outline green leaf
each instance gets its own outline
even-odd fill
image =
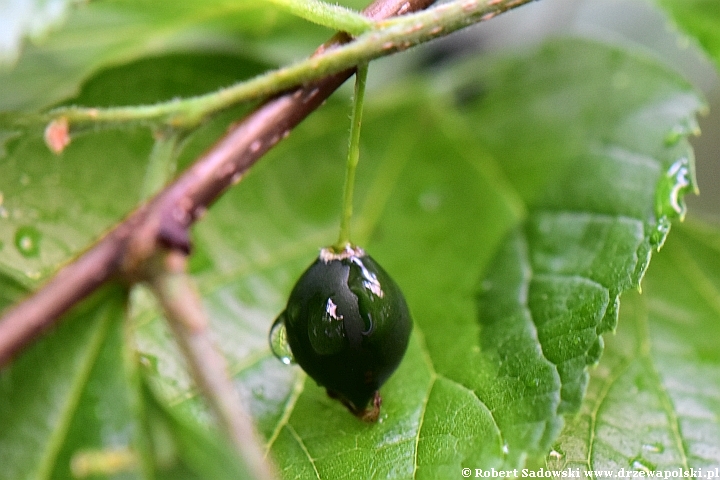
[[[587,395],[579,415],[569,422],[548,460],[548,466],[553,469],[576,468],[583,470],[661,470],[694,469],[698,478],[704,478],[703,473],[717,467],[720,449],[720,422],[716,413],[720,410],[720,355],[717,348],[717,339],[720,335],[720,242],[720,231],[717,227],[692,222],[673,233],[663,250],[653,262],[643,282],[643,293],[624,297],[617,337],[611,339],[600,366],[592,373]]]
[[[106,131],[90,136],[78,137],[62,156],[55,156],[44,143],[41,135],[25,135],[13,140],[0,164],[0,190],[3,202],[0,206],[0,241],[4,247],[0,251],[0,270],[25,282],[35,282],[53,272],[63,263],[84,249],[102,233],[135,206],[140,195],[145,162],[153,142],[148,131],[136,129],[130,132]]]
[[[701,105],[680,81],[668,81],[656,66],[641,61],[630,66],[628,58],[612,50],[579,53],[588,46],[578,42],[559,48],[551,46],[540,54],[555,71],[509,64],[488,74],[473,123],[495,157],[503,160],[504,170],[527,203],[528,220],[508,237],[485,278],[479,300],[484,351],[497,351],[509,392],[520,392],[519,398],[488,394],[486,402],[500,401],[513,407],[500,409],[496,417],[511,446],[516,443],[542,454],[562,423],[556,413],[573,412],[579,407],[587,382],[586,366],[596,363],[602,351],[602,333],[615,329],[620,293],[639,284],[653,249],[662,246],[671,218],[681,218],[685,211],[681,196],[694,188],[692,153],[684,135],[696,129],[693,114]],[[584,96],[579,93],[577,76],[590,72]],[[521,120],[530,114],[533,123]],[[530,90],[531,96],[517,98]]]
[[[356,202],[355,239],[401,284],[415,319],[415,330],[404,362],[381,391],[384,400],[379,424],[363,425],[296,368],[285,367],[268,352],[267,332],[298,275],[336,235],[345,155],[347,105],[330,104],[316,114],[214,206],[193,234],[197,253],[191,261],[217,338],[271,453],[286,478],[404,477],[433,478],[456,476],[462,467],[483,468],[520,465],[529,457],[545,455],[562,428],[562,414],[578,409],[587,381],[586,366],[597,361],[602,350],[601,334],[615,328],[619,293],[638,285],[652,250],[662,244],[671,219],[683,216],[682,196],[694,186],[692,153],[684,136],[696,130],[694,115],[703,103],[683,80],[655,63],[609,47],[578,41],[558,41],[523,56],[488,58],[459,67],[431,82],[440,88],[428,91],[426,85],[367,96]],[[174,398],[180,409],[204,415],[158,315],[149,304],[138,312],[140,348],[155,360],[163,396]]]
[[[155,478],[172,480],[213,478],[222,479],[240,478],[247,479],[253,478],[252,474],[241,462],[229,443],[223,439],[218,431],[208,431],[193,418],[170,410],[155,394],[147,383],[143,380],[142,391],[142,398],[146,412],[147,428],[154,456]]]
[[[714,0],[685,0],[681,2],[670,0],[657,0],[660,6],[664,8],[681,30],[696,40],[705,51],[715,62],[717,67],[720,68],[720,4]]]
[[[34,478],[137,478],[142,461],[147,462],[142,473],[160,479],[253,478],[230,445],[218,431],[209,431],[194,418],[171,411],[155,396],[151,388],[126,361],[135,356],[128,353],[127,333],[123,327],[125,290],[112,285],[98,292],[66,316],[56,328],[36,342],[0,373],[0,421],[4,427],[0,430],[0,479]]]
[[[0,478],[7,479],[32,478],[67,478],[71,476],[71,465],[78,454],[88,451],[126,451],[132,442],[135,428],[123,370],[123,338],[122,321],[124,298],[124,289],[111,286],[100,291],[69,313],[58,326],[35,343],[9,366],[0,372],[0,423],[3,427],[0,431]]]
[[[602,354],[602,334],[615,328],[619,293],[638,285],[653,249],[662,244],[672,219],[684,216],[683,195],[694,188],[693,157],[684,136],[695,131],[694,114],[702,104],[689,86],[656,63],[613,48],[568,39],[519,56],[483,58],[416,85],[372,95],[365,116],[354,241],[366,247],[403,288],[417,324],[404,362],[381,392],[385,401],[378,425],[361,424],[296,368],[283,367],[268,351],[267,332],[299,273],[312,261],[319,248],[336,239],[345,155],[348,105],[331,102],[250,173],[240,186],[218,202],[194,232],[195,248],[192,263],[214,331],[269,451],[284,477],[336,478],[349,477],[424,478],[455,477],[461,468],[513,467],[546,453],[562,428],[563,414],[578,409],[587,383],[586,368]],[[153,140],[146,130],[104,131],[78,137],[58,158],[47,151],[38,132],[3,133],[8,149],[0,168],[0,270],[9,295],[50,274],[133,208],[140,196]],[[210,421],[154,304],[138,294],[135,303],[139,347],[150,366],[159,397],[122,392],[119,373],[108,381],[120,399],[130,395],[138,411],[117,410],[128,425],[145,411],[150,418],[142,467],[159,475],[201,475],[210,466],[221,472],[241,472],[221,443],[196,428],[194,421]],[[88,80],[74,102],[110,105],[153,101],[215,88],[262,66],[236,54],[166,54],[106,68]],[[102,49],[92,61],[71,55],[65,85],[57,91],[36,88],[21,61],[6,92],[34,96],[28,107],[62,101],[97,67],[147,55],[146,44],[134,45],[164,24],[171,33],[157,49],[182,47],[194,7],[181,3],[176,11],[144,13],[102,1],[85,8],[127,14],[118,24],[138,26],[127,46]],[[95,428],[79,432],[87,411],[65,416],[67,442],[56,441],[50,432],[28,440],[19,424],[35,418],[23,411],[24,399],[54,384],[49,377],[2,392],[11,407],[1,413],[3,422],[19,411],[5,438],[16,471],[62,476],[87,435],[92,448],[106,449]],[[187,164],[221,132],[235,111],[201,128],[189,141],[179,163]],[[66,389],[54,413],[77,401],[81,406],[104,404],[82,391],[72,396]],[[61,378],[82,385],[92,372],[59,363]],[[202,23],[220,33],[234,21],[234,13]],[[75,335],[87,345],[96,328],[91,321]],[[119,303],[108,303],[107,315],[120,315]],[[32,48],[25,62],[46,58]],[[47,338],[70,362],[75,357]],[[76,34],[73,19],[63,32]],[[116,88],[133,82],[145,88]]]

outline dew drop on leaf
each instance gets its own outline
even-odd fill
[[[42,272],[38,271],[26,271],[25,274],[27,277],[33,280],[37,280],[41,278],[42,276]]]
[[[659,251],[662,247],[666,239],[671,227],[671,223],[667,216],[661,216],[658,220],[654,230],[651,232],[650,239],[651,244],[655,249]]]
[[[630,465],[634,470],[643,472],[648,473],[655,470],[656,466],[652,463],[648,461],[641,456],[637,456],[632,459]]]
[[[665,137],[664,141],[666,146],[670,147],[675,145],[688,134],[686,131],[678,126],[674,127]]]
[[[656,213],[659,217],[666,216],[669,218],[677,218],[682,220],[686,212],[686,208],[683,197],[686,193],[694,189],[691,170],[690,162],[688,158],[681,158],[673,163],[661,178],[656,191]]]
[[[429,191],[422,194],[418,197],[418,203],[421,208],[426,212],[431,213],[437,211],[440,207],[442,202],[442,198],[437,192]]]
[[[253,398],[254,398],[258,400],[264,400],[265,398],[264,389],[261,387],[252,387],[251,391]]]
[[[139,354],[139,361],[141,366],[146,369],[150,372],[156,375],[159,371],[159,361],[156,356],[144,353]]]
[[[287,365],[295,363],[294,358],[287,339],[287,333],[284,320],[284,312],[275,320],[270,331],[270,344],[273,354],[283,363]]]
[[[654,453],[663,453],[665,449],[663,444],[658,442],[653,443],[645,444],[642,447],[645,452]]]
[[[35,257],[39,255],[40,247],[41,234],[35,227],[29,226],[21,226],[16,232],[14,240],[16,248],[25,257]]]
[[[565,455],[563,451],[560,447],[555,445],[548,455],[547,464],[548,468],[559,470],[563,469],[564,463],[564,457]]]

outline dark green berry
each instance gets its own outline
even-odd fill
[[[367,420],[376,420],[379,412],[380,400],[378,390],[398,366],[406,350],[412,327],[411,317],[401,289],[380,266],[360,248],[349,247],[339,254],[324,248],[319,257],[302,275],[292,290],[286,308],[276,320],[276,324],[284,323],[286,339],[295,361],[320,385],[325,387],[329,395],[340,400],[355,414]]]

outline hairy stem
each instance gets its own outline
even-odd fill
[[[350,242],[350,227],[353,210],[353,196],[355,180],[355,174],[359,159],[359,152],[360,134],[366,82],[367,78],[368,68],[368,64],[362,64],[357,66],[350,134],[343,200],[343,208],[341,220],[339,237],[335,247],[335,251],[342,251]]]
[[[317,24],[331,28],[338,31],[343,31],[355,35],[362,33],[373,27],[374,23],[369,19],[361,14],[338,5],[328,3],[318,0],[264,0],[278,6],[295,15]]]
[[[375,23],[374,27],[341,47],[336,43],[326,46],[307,59],[286,67],[275,70],[218,91],[199,96],[150,105],[107,108],[63,107],[40,116],[38,120],[45,122],[61,118],[69,123],[71,130],[76,130],[89,125],[135,122],[164,123],[173,128],[190,128],[196,126],[209,116],[242,102],[265,99],[294,86],[307,83],[352,68],[358,64],[397,52],[448,34],[472,24],[488,20],[507,10],[528,3],[533,0],[456,0],[425,11]],[[404,2],[394,1],[397,7],[393,14],[416,11],[415,4],[427,5],[435,0],[417,0]],[[31,121],[22,117],[18,123],[26,124]],[[283,3],[295,3],[290,0],[276,0]],[[379,15],[371,18],[380,19],[386,15]],[[365,15],[371,16],[366,9]]]

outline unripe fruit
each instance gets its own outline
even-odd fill
[[[329,395],[340,400],[356,415],[368,421],[375,421],[379,413],[380,399],[378,390],[398,366],[406,350],[413,323],[406,303],[399,287],[374,260],[358,247],[347,247],[343,252],[335,253],[329,249],[323,249],[319,257],[302,275],[292,290],[286,308],[277,319],[274,328],[284,323],[286,339],[295,361],[320,385],[325,387]]]

